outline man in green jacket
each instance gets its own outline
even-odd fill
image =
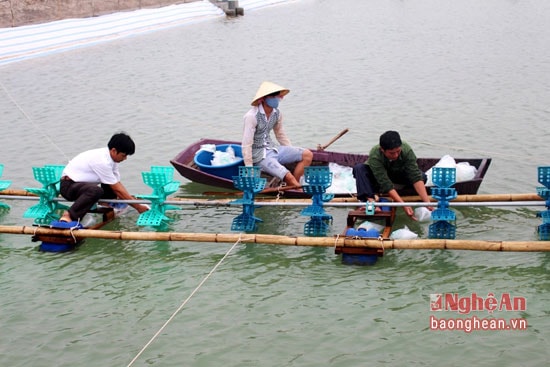
[[[395,131],[387,131],[380,136],[379,144],[373,147],[370,152],[368,160],[364,163],[358,164],[353,169],[353,174],[356,180],[357,196],[360,201],[375,201],[375,194],[379,194],[387,195],[395,202],[404,202],[396,189],[396,185],[404,187],[413,187],[424,203],[425,202],[429,203],[430,199],[425,186],[426,176],[419,168],[417,164],[417,158],[413,150],[406,142],[402,142],[399,133]],[[411,219],[416,220],[413,209],[409,206],[403,207],[405,212]]]

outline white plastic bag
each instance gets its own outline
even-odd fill
[[[454,158],[449,155],[444,155],[435,166],[436,167],[449,168],[453,168],[456,166],[456,162]]]
[[[433,167],[451,168],[455,168],[456,166],[456,161],[449,155],[444,155]],[[432,179],[432,168],[430,168],[426,173],[427,177],[426,186],[434,186]]]
[[[200,149],[197,153],[201,151],[207,151],[213,153],[216,151],[216,145],[214,144],[204,144],[200,146]]]
[[[354,176],[353,178],[352,168],[350,167],[342,166],[332,162],[329,162],[329,169],[333,176],[331,186],[327,188],[326,193],[356,193],[356,184]]]
[[[477,168],[471,165],[467,162],[456,163],[455,159],[449,155],[446,155],[441,158],[439,162],[434,165],[434,167],[451,168],[456,168],[456,182],[461,182],[471,180],[474,178],[477,172]],[[427,178],[426,186],[434,186],[432,179],[432,167],[426,172]]]
[[[228,154],[230,161],[230,162],[234,162],[235,160],[235,152],[232,146],[230,145],[229,145],[226,150],[227,155]]]
[[[415,216],[419,222],[421,222],[430,221],[431,217],[431,212],[425,207],[417,207],[414,212],[415,212]]]
[[[213,156],[211,161],[211,165],[214,166],[218,166],[231,164],[237,160],[234,149],[230,146],[228,146],[225,152],[223,151],[216,150],[213,152]]]
[[[468,162],[461,162],[456,165],[456,182],[466,181],[471,180],[476,176],[477,170],[475,166],[471,166]]]
[[[219,151],[215,151],[212,158],[211,163],[212,166],[217,166],[226,165],[231,163],[231,159],[230,155],[226,152]]]
[[[363,229],[367,230],[374,229],[380,232],[385,228],[384,226],[380,224],[367,221],[362,222],[357,228],[358,229]]]
[[[393,231],[390,236],[390,239],[414,239],[419,238],[417,234],[409,230],[408,226],[404,226],[404,228]]]

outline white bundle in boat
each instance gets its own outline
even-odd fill
[[[337,163],[329,162],[329,171],[333,174],[332,181],[332,185],[325,191],[328,193],[342,194],[343,193],[347,194],[356,193],[356,182],[352,172],[352,168],[336,164]]]
[[[456,182],[460,182],[465,181],[472,180],[475,176],[477,172],[477,168],[471,165],[467,162],[456,163],[455,159],[449,155],[444,155],[440,160],[434,167],[451,168],[456,168]],[[434,186],[432,179],[432,167],[426,172],[427,178],[426,186]]]
[[[236,161],[237,160],[234,149],[230,146],[228,146],[225,152],[223,151],[215,150],[213,153],[213,157],[211,161],[211,165],[214,166],[220,166],[230,164]]]
[[[216,145],[214,144],[204,144],[200,146],[200,149],[198,153],[201,151],[207,151],[213,153],[216,151]]]

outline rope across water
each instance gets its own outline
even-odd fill
[[[199,290],[202,286],[210,277],[229,255],[237,245],[241,242],[240,237],[231,247],[220,260],[203,279],[191,293],[180,305],[167,320],[153,336],[142,348],[137,354],[130,362],[126,367],[131,367],[134,363],[153,342],[183,308]]]

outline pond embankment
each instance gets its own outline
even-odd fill
[[[94,17],[119,12],[150,8],[157,8],[174,4],[179,4],[195,2],[201,0],[48,0],[0,0],[0,28],[15,27],[25,25],[44,23],[59,20],[73,18],[81,18]],[[214,3],[218,3],[218,1],[210,1]]]

